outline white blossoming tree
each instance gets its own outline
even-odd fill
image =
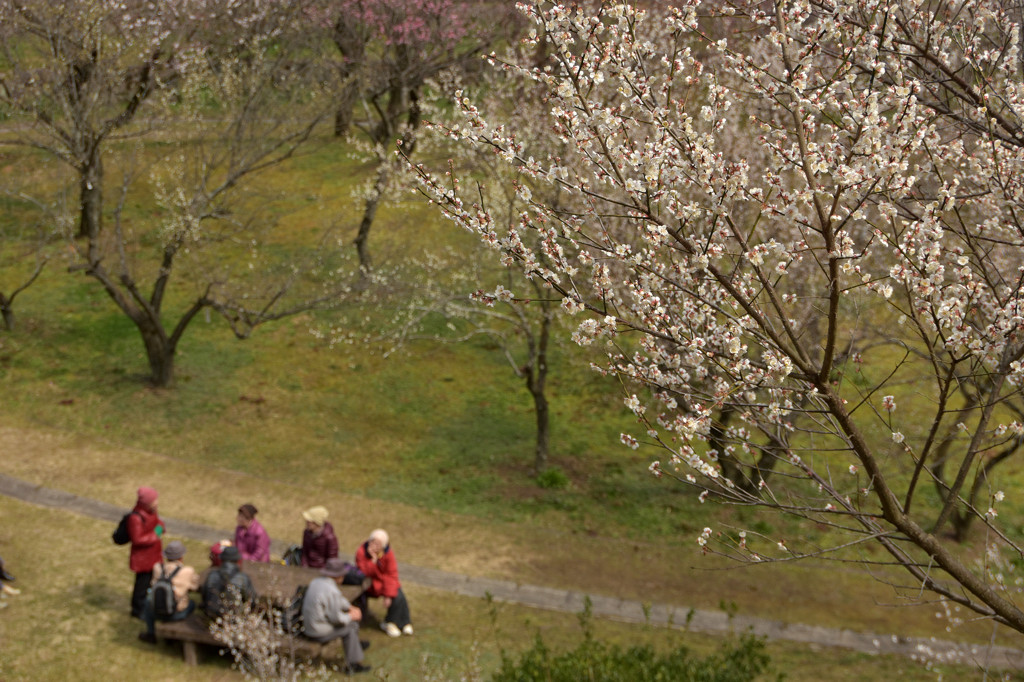
[[[781,0],[765,3],[687,1],[655,18],[628,6],[573,8],[545,3],[524,5],[552,56],[542,64],[501,64],[543,88],[564,154],[535,154],[516,120],[491,120],[466,97],[460,103],[465,122],[449,131],[463,143],[491,149],[514,168],[561,189],[557,203],[535,193],[519,220],[508,228],[496,221],[476,191],[418,167],[424,190],[454,220],[561,295],[566,311],[582,316],[575,339],[608,344],[602,371],[650,388],[651,400],[626,396],[644,433],[623,435],[624,443],[657,451],[650,470],[700,487],[701,498],[768,508],[833,527],[832,545],[704,530],[699,544],[742,561],[789,561],[809,556],[848,556],[850,547],[873,542],[911,577],[910,600],[925,591],[1024,632],[1024,610],[945,532],[957,518],[972,517],[1015,553],[1021,551],[995,521],[1000,492],[987,489],[992,464],[1024,431],[1012,408],[1024,377],[1021,296],[1024,259],[1024,95],[1018,14],[998,0],[920,3],[909,0]],[[735,468],[749,485],[721,472]],[[761,473],[770,461],[775,472],[770,481]]]

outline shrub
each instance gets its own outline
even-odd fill
[[[534,646],[517,661],[505,656],[501,668],[492,678],[493,682],[748,682],[770,674],[770,658],[765,651],[764,640],[750,635],[741,636],[738,640],[728,642],[716,653],[706,658],[695,657],[686,648],[681,646],[665,654],[659,654],[649,645],[629,647],[626,651],[617,646],[609,646],[588,636],[574,651],[556,655],[547,647],[538,633]]]
[[[570,480],[564,472],[556,467],[551,467],[542,472],[537,476],[536,481],[541,488],[548,489],[564,489],[569,486]]]

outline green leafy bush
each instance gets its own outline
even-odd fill
[[[570,480],[566,474],[560,469],[556,467],[552,467],[540,473],[536,479],[537,483],[541,488],[548,489],[564,489],[568,487]]]
[[[718,652],[706,658],[695,657],[683,646],[665,654],[658,654],[650,645],[636,646],[624,650],[617,646],[609,646],[588,636],[576,650],[556,655],[545,645],[539,633],[534,646],[517,661],[504,657],[501,669],[491,678],[494,682],[750,682],[770,674],[770,660],[762,640],[749,635],[741,636],[738,640],[726,643]]]

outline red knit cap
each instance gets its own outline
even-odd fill
[[[150,508],[158,500],[158,495],[157,491],[149,487],[140,487],[138,490],[138,502]]]

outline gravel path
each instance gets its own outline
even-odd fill
[[[731,618],[724,612],[658,604],[644,604],[637,601],[590,594],[594,615],[620,621],[680,628],[709,633],[722,633],[747,630],[771,640],[782,640],[814,645],[844,648],[871,654],[893,654],[992,669],[1024,669],[1024,652],[1010,647],[973,645],[944,640],[873,634],[737,615]],[[583,610],[585,595],[576,592],[475,577],[400,563],[400,572],[404,582],[446,591],[464,596],[484,598],[489,592],[496,600],[555,611],[578,612]],[[0,494],[33,504],[66,511],[116,524],[127,510],[107,503],[40,486],[0,474]],[[168,534],[211,543],[233,535],[233,530],[219,529],[176,519],[164,518]],[[289,544],[275,539],[271,550],[281,555]]]

